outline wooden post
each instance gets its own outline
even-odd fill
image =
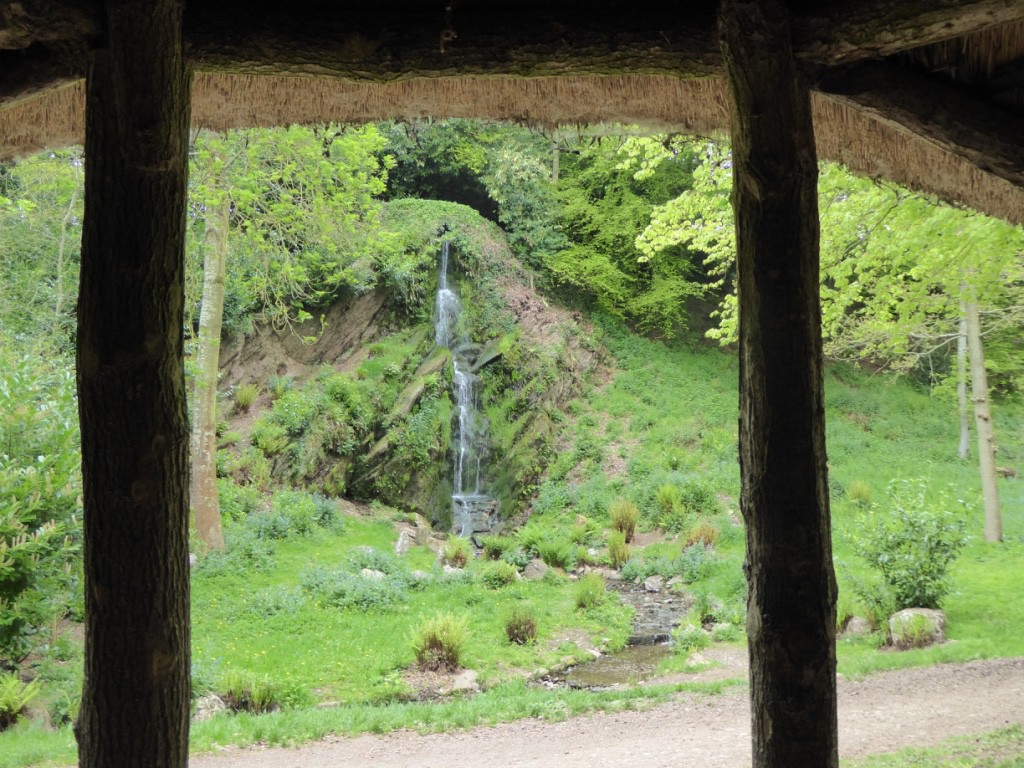
[[[719,26],[730,91],[740,318],[740,413],[741,507],[747,526],[748,623],[754,767],[838,766],[835,670],[835,582],[832,558],[825,444],[819,292],[819,232],[816,189],[817,171],[809,94],[793,55],[786,7],[777,0],[723,0]]]
[[[80,766],[94,768],[175,768],[187,765],[190,680],[188,557],[188,434],[183,361],[184,247],[190,77],[182,52],[182,1],[108,0],[102,47],[90,52],[86,95],[85,194],[77,358],[84,492],[85,676],[82,706],[76,727]]]

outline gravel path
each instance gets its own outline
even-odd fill
[[[750,764],[749,706],[745,689],[740,689],[716,696],[681,694],[668,703],[640,711],[589,715],[554,724],[529,720],[447,734],[420,735],[405,731],[382,736],[332,737],[296,748],[231,749],[219,754],[192,758],[193,768],[332,768],[344,766],[387,766],[391,768],[579,768],[641,766],[645,768],[685,767],[728,768]],[[910,747],[936,744],[951,736],[981,733],[1014,724],[1024,724],[1024,658],[943,665],[881,673],[856,682],[839,681],[840,756],[853,757]]]

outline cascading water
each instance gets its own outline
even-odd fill
[[[487,421],[480,415],[477,400],[477,377],[473,371],[473,359],[477,347],[473,345],[460,329],[461,301],[448,282],[449,243],[445,240],[442,245],[436,306],[435,343],[451,350],[453,362],[453,386],[457,420],[455,425],[454,444],[452,511],[453,530],[463,536],[469,536],[476,532],[490,530],[497,506],[495,500],[482,490],[484,463],[488,448]]]

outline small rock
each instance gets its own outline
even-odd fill
[[[364,578],[369,580],[380,581],[386,579],[386,574],[380,571],[367,568],[363,568],[360,572],[360,575]]]
[[[195,565],[197,561],[197,555],[193,553],[189,553],[189,566],[191,567],[195,566]]]
[[[192,720],[200,722],[210,719],[218,713],[227,709],[227,705],[220,697],[213,693],[211,693],[197,699],[196,704],[196,710]]]
[[[449,690],[451,692],[478,692],[480,688],[477,681],[478,673],[472,670],[462,670],[452,681]]]
[[[415,536],[409,529],[402,529],[395,546],[395,551],[397,555],[404,555],[415,543]]]
[[[524,577],[528,580],[538,580],[544,577],[549,569],[546,563],[539,559],[535,559],[527,564],[523,572]]]
[[[595,648],[590,648],[586,651],[595,659],[599,659],[602,655],[601,651]]]
[[[706,665],[708,662],[707,658],[699,652],[694,652],[687,658],[686,665],[688,667],[696,667]]]
[[[653,593],[657,593],[661,591],[663,584],[663,577],[656,575],[647,578],[644,582],[644,588],[646,592]]]
[[[456,574],[461,574],[463,571],[463,569],[457,568],[449,564],[445,564],[442,568],[442,572],[449,575]]]
[[[890,643],[900,649],[918,648],[941,643],[945,640],[946,615],[941,611],[935,609],[915,608],[909,608],[900,611],[890,617],[888,622]]]
[[[418,582],[425,582],[431,580],[431,574],[427,572],[420,570],[413,570],[410,575],[412,580]]]
[[[871,624],[865,617],[853,616],[848,620],[841,636],[848,637],[866,636],[872,632]]]

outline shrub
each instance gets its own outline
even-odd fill
[[[451,534],[448,539],[442,551],[442,558],[444,563],[456,568],[465,568],[471,556],[470,544],[468,540],[457,535]]]
[[[702,627],[708,628],[723,621],[726,614],[726,609],[723,601],[707,591],[696,592],[694,603],[690,608],[689,615]]]
[[[436,671],[440,670],[453,671],[459,669],[468,634],[466,618],[457,618],[451,613],[442,613],[423,620],[413,633],[412,646],[418,665],[423,669]]]
[[[198,573],[208,576],[245,573],[255,571],[267,571],[273,567],[276,549],[273,541],[259,538],[253,531],[247,528],[233,528],[225,531],[226,547],[224,552],[212,551],[205,554],[199,561],[197,568]]]
[[[712,548],[717,544],[720,533],[719,529],[713,522],[703,519],[698,521],[687,531],[685,547],[689,547],[695,545],[700,545],[705,548]]]
[[[269,540],[281,540],[287,538],[292,529],[292,523],[288,516],[279,511],[273,510],[259,512],[250,516],[247,522],[248,527],[258,539]]]
[[[627,543],[632,541],[639,515],[639,511],[635,503],[622,499],[618,499],[611,504],[609,510],[611,521],[611,525],[614,530],[621,532],[624,536]]]
[[[511,643],[522,645],[535,642],[537,634],[537,624],[535,616],[528,608],[516,605],[512,607],[505,617],[504,621],[506,636]]]
[[[0,731],[6,730],[20,717],[25,709],[39,694],[40,683],[37,679],[24,684],[15,673],[0,673]]]
[[[288,523],[288,531],[303,537],[311,534],[316,524],[318,513],[317,504],[313,496],[305,492],[290,490],[278,490],[272,496],[272,511],[284,516]]]
[[[683,506],[682,494],[677,486],[670,484],[661,485],[657,490],[655,500],[658,511],[659,521],[665,518],[678,508]]]
[[[580,610],[588,610],[603,604],[605,597],[605,583],[603,578],[597,574],[592,573],[583,576],[577,583],[574,590],[575,607]]]
[[[966,540],[964,522],[948,509],[953,505],[947,494],[941,494],[938,508],[930,508],[926,501],[926,484],[922,479],[893,481],[889,488],[891,511],[880,515],[873,506],[862,517],[854,533],[853,548],[881,577],[881,588],[854,586],[870,608],[891,612],[911,607],[937,608],[950,588],[948,575],[950,567]],[[877,620],[883,619],[885,615],[876,615]]]
[[[711,633],[711,639],[716,642],[730,642],[738,640],[742,637],[742,632],[741,627],[736,624],[728,623],[721,623],[714,626]]]
[[[685,546],[680,555],[673,559],[673,575],[679,575],[686,583],[694,583],[702,580],[708,576],[714,561],[713,551],[700,544]]]
[[[289,443],[289,437],[284,427],[274,423],[265,418],[259,418],[254,425],[250,438],[253,445],[260,449],[265,456],[271,457],[281,452],[287,448]]]
[[[569,542],[552,538],[546,538],[537,543],[538,554],[545,563],[550,566],[568,569],[575,565],[576,548]]]
[[[681,490],[683,503],[688,512],[694,515],[712,517],[720,511],[719,504],[713,487],[704,481],[699,480],[685,482]]]
[[[532,558],[529,552],[521,547],[516,546],[503,552],[501,556],[502,561],[507,562],[512,565],[518,570],[521,570],[527,566]]]
[[[293,382],[293,377],[276,375],[268,378],[267,387],[272,399],[276,401],[285,395],[292,388]]]
[[[219,695],[229,709],[235,712],[263,713],[307,705],[313,700],[310,694],[297,684],[288,682],[284,683],[275,682],[264,676],[257,677],[249,676],[239,672],[231,672],[221,684]]]
[[[674,650],[678,654],[686,656],[693,652],[701,650],[709,646],[711,642],[710,636],[699,625],[691,623],[682,623],[672,631],[672,638]]]
[[[481,543],[483,552],[488,559],[495,560],[502,559],[503,555],[516,547],[516,543],[514,539],[508,536],[490,535],[483,538]]]
[[[502,561],[484,563],[480,570],[479,578],[482,584],[491,589],[497,589],[514,583],[518,578],[518,570],[512,564]]]
[[[395,578],[374,579],[343,571],[329,571],[319,567],[300,573],[300,584],[303,591],[311,596],[320,607],[330,607],[340,609],[352,609],[364,611],[377,610],[388,610],[406,601],[406,592],[404,582]]]
[[[255,594],[251,604],[251,611],[257,615],[267,617],[279,614],[289,614],[294,613],[302,607],[304,599],[299,589],[286,587],[282,585],[277,585],[260,591]]]
[[[233,393],[234,408],[237,413],[247,413],[258,397],[260,391],[258,385],[253,383],[238,385],[234,388]]]
[[[626,543],[625,534],[620,531],[611,531],[608,537],[608,546],[609,562],[612,568],[619,568],[630,559],[631,547]]]

